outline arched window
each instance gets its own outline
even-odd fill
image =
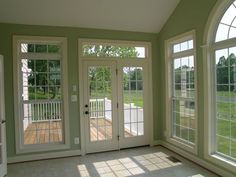
[[[236,37],[236,1],[234,2],[233,2],[224,14],[218,26],[216,35],[215,40],[215,42],[217,42],[229,39],[234,38]]]
[[[208,75],[205,84],[205,90],[208,95],[205,99],[208,104],[205,108],[206,117],[208,121],[206,122],[208,126],[206,126],[205,132],[208,132],[208,136],[206,136],[206,149],[205,153],[206,157],[214,162],[224,166],[230,169],[234,169],[236,164],[236,1],[229,0],[227,1],[219,1],[209,22],[209,29],[207,33],[206,57],[207,58],[205,70]]]

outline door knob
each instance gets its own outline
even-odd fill
[[[89,114],[89,111],[86,111],[83,113],[88,114]]]
[[[85,107],[88,108],[88,104],[86,104]]]

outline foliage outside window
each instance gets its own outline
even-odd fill
[[[120,45],[104,44],[103,45],[99,44],[86,44],[82,45],[82,50],[83,56],[98,57],[108,57],[125,58],[145,58],[145,47],[127,46]]]

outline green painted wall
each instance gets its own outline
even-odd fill
[[[203,160],[204,146],[204,133],[205,135],[204,128],[204,109],[203,105],[204,101],[203,84],[204,80],[203,73],[203,52],[201,46],[203,43],[203,37],[208,17],[217,0],[181,0],[177,7],[162,29],[158,36],[159,38],[158,43],[160,47],[160,50],[161,80],[165,80],[165,50],[164,46],[165,40],[180,34],[187,32],[191,30],[195,30],[196,34],[196,48],[197,52],[196,53],[197,61],[196,66],[197,64],[197,81],[198,85],[197,89],[198,97],[198,154],[197,156]],[[166,125],[165,118],[166,117],[165,112],[165,98],[166,90],[165,85],[163,82],[161,85],[161,100],[163,104],[161,104],[161,120],[160,124],[162,124],[161,131],[161,140],[166,140],[163,133],[165,129]]]
[[[118,31],[106,30],[86,29],[82,28],[62,27],[36,26],[27,25],[7,24],[0,23],[0,53],[4,55],[5,83],[5,98],[6,110],[7,132],[7,145],[8,157],[12,157],[16,156],[15,148],[14,113],[14,99],[13,94],[14,90],[13,83],[13,68],[12,45],[12,35],[24,35],[47,36],[52,36],[67,37],[68,41],[68,75],[69,91],[68,89],[69,97],[72,93],[72,85],[78,85],[78,38],[91,38],[100,39],[123,40],[143,41],[147,41],[152,43],[153,71],[153,75],[155,79],[159,76],[160,72],[155,66],[158,66],[158,55],[157,34]],[[79,103],[71,103],[69,100],[69,116],[70,124],[71,150],[80,149],[80,145],[73,145],[73,138],[80,135],[79,114]],[[160,139],[160,132],[158,126],[158,118],[160,118],[160,111],[157,100],[158,96],[159,98],[158,91],[160,89],[157,82],[153,82],[154,108],[159,108],[154,110],[154,125],[155,131],[154,135],[155,139]]]

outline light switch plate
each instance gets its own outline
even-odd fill
[[[72,85],[72,91],[75,92],[77,91],[77,89],[76,85]]]
[[[75,137],[74,140],[74,144],[79,144],[80,142],[79,137]]]
[[[73,102],[77,102],[77,95],[71,95],[71,101]]]

